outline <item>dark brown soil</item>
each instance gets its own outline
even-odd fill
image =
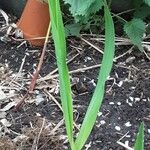
[[[118,59],[114,63],[110,77],[107,82],[105,95],[101,109],[99,111],[98,118],[86,145],[87,149],[92,150],[125,150],[122,146],[116,142],[127,133],[127,134],[121,141],[122,143],[129,142],[129,146],[133,147],[138,128],[142,120],[145,124],[145,150],[150,150],[150,70],[150,62],[146,55],[135,49],[130,53]],[[58,80],[53,78],[49,80],[38,82],[34,93],[28,97],[25,104],[16,112],[11,109],[7,111],[6,119],[11,122],[11,126],[3,129],[0,138],[0,143],[8,146],[5,148],[0,146],[0,150],[21,148],[21,150],[36,149],[40,150],[61,149],[68,149],[65,133],[64,124],[60,124],[54,134],[50,134],[53,129],[58,125],[63,118],[62,113],[60,109],[48,94],[49,92],[60,103],[59,94],[56,89],[52,92],[51,84],[58,85]],[[22,78],[17,80],[13,85],[19,89],[14,91],[17,95],[17,98],[11,98],[1,102],[1,109],[11,101],[19,101],[25,92],[31,78],[31,75],[35,68],[40,56],[41,48],[32,48],[28,45],[23,45],[18,48],[20,42],[12,41],[7,42],[0,41],[0,65],[4,68],[5,72],[0,72],[1,76],[0,81],[0,86],[8,86],[10,81],[12,81],[11,74],[17,74],[22,63],[22,59],[26,56],[22,71]],[[99,68],[94,68],[84,71],[79,71],[71,75],[73,93],[74,103],[74,116],[77,125],[82,123],[85,113],[94,90],[97,79]],[[75,70],[81,68],[85,68],[89,66],[93,66],[99,64],[102,57],[100,53],[81,40],[80,39],[70,38],[68,41],[68,60],[79,54],[69,65],[69,70]],[[48,45],[47,51],[42,69],[40,75],[40,79],[51,72],[56,68],[56,62],[53,45],[50,41]],[[126,52],[131,46],[120,46],[116,51],[115,56],[119,56]],[[36,96],[40,94],[45,99],[38,105],[35,104]],[[18,140],[15,144],[14,139],[20,135],[28,136],[28,139]],[[99,42],[91,41],[93,44],[102,48],[102,46]],[[90,41],[92,37],[88,36],[83,37],[89,41]],[[3,92],[9,93],[8,89]],[[3,36],[4,32],[1,32],[0,35]],[[49,128],[41,128],[47,126]],[[146,51],[148,55],[150,54]]]

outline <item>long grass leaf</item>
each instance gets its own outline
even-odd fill
[[[139,133],[137,135],[136,142],[135,140],[134,150],[144,150],[144,123],[142,122],[139,128]]]
[[[55,50],[57,62],[58,70],[59,74],[60,90],[61,100],[63,111],[64,116],[65,120],[66,129],[69,141],[72,149],[75,149],[74,145],[73,134],[73,108],[71,91],[70,82],[68,71],[68,68],[66,62],[66,43],[65,36],[64,27],[62,19],[59,0],[50,0],[48,1],[49,7],[51,20],[52,30],[52,35],[54,42],[55,46]]]
[[[87,111],[84,119],[78,136],[75,142],[75,145],[77,149],[78,150],[82,149],[93,127],[97,117],[97,114],[101,105],[103,99],[105,86],[105,83],[110,72],[112,67],[114,54],[115,48],[115,39],[114,24],[108,7],[105,1],[104,8],[105,26],[105,44],[104,53],[103,57],[102,64],[99,75],[98,80],[98,82],[95,90],[91,101]]]

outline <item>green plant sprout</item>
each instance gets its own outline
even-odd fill
[[[134,150],[144,150],[144,123],[142,122],[139,128],[139,131],[137,135],[134,147]]]
[[[110,73],[112,67],[115,48],[115,39],[114,26],[112,18],[108,7],[106,1],[103,1],[104,8],[105,28],[105,45],[103,58],[101,67],[98,78],[97,85],[90,103],[85,116],[80,130],[78,135],[76,139],[74,139],[73,128],[73,102],[71,93],[71,89],[69,76],[68,69],[66,61],[66,48],[65,31],[60,8],[60,4],[59,0],[50,0],[48,1],[50,14],[51,16],[52,36],[54,41],[55,47],[55,52],[56,56],[59,75],[60,89],[61,102],[63,110],[64,120],[65,118],[65,124],[69,142],[72,150],[81,150],[85,143],[88,137],[89,136],[94,125],[97,117],[97,114],[102,103],[103,98],[105,89],[105,83]]]

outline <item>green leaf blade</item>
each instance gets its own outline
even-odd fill
[[[73,132],[73,108],[71,91],[70,82],[68,71],[68,68],[66,62],[66,44],[64,27],[61,14],[60,5],[59,0],[50,0],[48,1],[50,14],[51,18],[52,34],[55,46],[55,50],[57,62],[58,70],[59,74],[60,90],[61,102],[63,110],[63,113],[65,120],[66,129],[68,137],[71,147],[73,150],[75,149],[74,145]]]
[[[105,17],[105,48],[103,57],[102,64],[99,75],[98,80],[98,82],[95,90],[91,101],[87,111],[84,119],[78,136],[75,142],[75,145],[77,149],[78,150],[82,149],[87,139],[91,132],[96,120],[97,116],[97,114],[102,103],[103,97],[104,95],[105,83],[110,72],[112,67],[114,55],[115,47],[115,37],[114,26],[112,18],[109,10],[107,5],[106,3],[104,7]]]
[[[139,131],[137,135],[136,142],[135,140],[134,150],[144,150],[144,123],[142,122],[139,128]]]

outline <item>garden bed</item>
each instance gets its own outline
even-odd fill
[[[68,149],[67,139],[64,126],[59,95],[58,76],[56,66],[56,62],[53,43],[50,41],[48,45],[43,66],[34,92],[25,100],[25,104],[15,112],[13,106],[21,100],[29,85],[32,74],[36,68],[42,48],[31,48],[26,42],[16,40],[11,38],[1,38],[0,45],[0,104],[1,108],[0,115],[1,120],[0,133],[0,149],[31,149],[46,150],[55,149],[57,150]],[[101,109],[100,109],[96,123],[91,135],[84,149],[88,150],[125,150],[118,142],[129,144],[132,148],[141,121],[144,121],[145,125],[145,150],[150,150],[150,91],[150,63],[149,58],[150,52],[147,48],[144,53],[142,53],[131,45],[117,46],[112,72],[107,82],[105,96]],[[82,38],[78,39],[72,37],[67,40],[68,50],[68,63],[71,74],[72,87],[73,91],[74,105],[75,130],[77,133],[79,127],[82,122],[86,110],[94,90],[101,61],[102,55],[100,50],[104,48],[100,38],[95,35],[82,35]],[[1,30],[0,35],[2,37],[6,34],[6,30]],[[1,29],[5,21],[1,18]]]

